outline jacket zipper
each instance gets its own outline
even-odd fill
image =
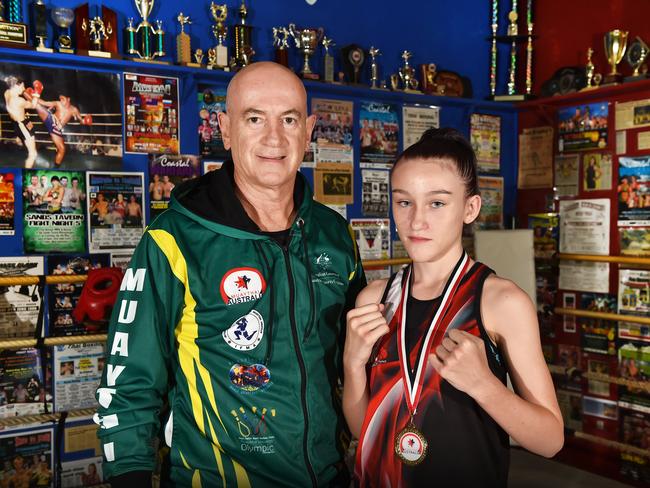
[[[315,473],[308,454],[308,437],[309,425],[306,396],[306,370],[304,360],[300,348],[295,317],[295,304],[294,283],[288,249],[288,245],[281,247],[285,260],[289,286],[290,321],[294,345],[301,375],[301,400],[303,412],[304,422],[303,450],[306,464],[313,486],[317,487],[317,481]]]

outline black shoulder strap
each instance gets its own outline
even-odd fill
[[[391,289],[392,284],[394,281],[397,275],[397,273],[393,273],[387,281],[386,285],[384,289],[382,297],[380,302],[381,304],[385,304],[389,290]]]

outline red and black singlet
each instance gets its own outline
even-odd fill
[[[468,395],[458,390],[442,379],[426,360],[422,390],[413,423],[424,435],[428,443],[428,452],[424,460],[416,466],[409,466],[400,460],[394,450],[396,434],[407,426],[410,416],[400,366],[398,331],[403,308],[401,301],[405,299],[407,319],[405,334],[410,367],[416,365],[420,356],[434,351],[449,330],[458,328],[483,339],[490,369],[501,382],[506,384],[506,368],[497,348],[486,333],[480,316],[480,299],[484,281],[494,271],[480,263],[475,263],[463,276],[433,337],[428,351],[420,351],[427,330],[440,303],[440,299],[424,302],[404,297],[403,290],[409,275],[407,266],[389,279],[382,301],[386,306],[386,316],[390,330],[377,345],[368,367],[370,398],[357,451],[355,474],[360,487],[387,487],[452,486],[493,487],[506,486],[509,466],[509,439],[507,433]]]

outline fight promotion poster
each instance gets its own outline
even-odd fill
[[[54,438],[53,429],[23,430],[19,432],[9,432],[0,436],[0,474],[1,486],[18,488],[29,487],[47,487],[54,486],[53,463],[53,452]]]
[[[88,192],[87,204],[88,208],[88,226],[89,252],[100,252],[135,248],[143,233],[145,225],[143,212],[144,194],[144,174],[136,172],[123,173],[111,172],[86,172]]]
[[[45,404],[51,413],[52,403],[51,385],[45,383],[43,376],[43,369],[41,365],[41,352],[35,348],[22,348],[20,349],[8,349],[0,351],[0,369],[3,373],[0,377],[0,418],[13,417],[19,415],[29,415],[45,413]]]
[[[480,172],[494,172],[498,173],[500,168],[500,144],[501,140],[500,135],[501,118],[498,116],[482,114],[472,114],[470,120],[470,141],[476,155],[478,168]]]
[[[165,155],[157,156],[151,155],[149,163],[149,190],[150,220],[152,220],[158,215],[168,208],[172,190],[177,185],[184,181],[194,178],[200,175],[200,162],[198,156],[188,155]]]
[[[503,228],[503,211],[504,189],[504,181],[502,177],[490,176],[479,176],[478,180],[479,188],[482,200],[480,213],[476,221],[477,228],[483,230]]]
[[[124,73],[124,98],[126,122],[125,126],[126,144],[126,153],[178,154],[180,146],[179,115],[179,78]]]
[[[311,147],[314,154],[314,161],[316,165],[323,163],[344,163],[353,164],[353,102],[349,101],[315,98],[311,102],[311,113],[317,117],[316,124],[313,131]]]
[[[608,122],[609,108],[608,103],[603,102],[568,107],[558,110],[558,148],[559,152],[566,152],[589,149],[601,149],[606,147],[608,143]]]
[[[24,170],[23,175],[23,194],[24,248],[26,253],[46,253],[53,252],[84,253],[86,248],[84,202],[85,196],[84,172],[72,172],[52,170]]]
[[[83,288],[84,283],[62,283],[48,285],[49,323],[49,336],[78,335],[103,332],[92,328],[88,328],[74,319],[72,313],[77,304]],[[78,255],[54,255],[48,257],[47,266],[48,275],[63,275],[67,276],[80,275],[86,275],[90,270],[111,266],[110,254]]]
[[[120,167],[122,154],[122,112],[120,100],[120,74],[91,71],[46,68],[19,64],[3,63],[0,69],[0,89],[4,95],[0,99],[0,152],[2,156],[2,166],[9,167],[111,170]]]
[[[0,286],[0,337],[6,338],[13,337],[34,337],[41,303],[41,297],[37,284],[33,285],[18,285]],[[44,275],[44,258],[40,256],[22,257],[0,257],[0,277],[7,278],[23,275],[35,276]]]
[[[95,392],[99,384],[105,363],[105,356],[104,343],[85,343],[83,344],[59,345],[53,347],[54,355],[54,366],[53,371],[55,399],[55,411],[60,412],[75,409],[92,407],[96,405]]]
[[[198,95],[198,102],[199,120],[198,133],[200,154],[205,157],[219,159],[227,158],[228,151],[224,147],[221,132],[218,123],[218,113],[226,111],[226,88],[216,88],[212,87],[201,90]]]
[[[397,155],[398,149],[399,130],[398,111],[395,105],[372,101],[365,101],[360,104],[360,162],[362,168],[387,169],[391,168]]]
[[[645,156],[641,157],[619,157],[619,176],[617,189],[618,199],[618,226],[650,226],[650,156]]]
[[[9,236],[15,234],[15,205],[14,184],[15,174],[10,172],[0,172],[0,236]]]

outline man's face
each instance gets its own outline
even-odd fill
[[[228,113],[219,113],[219,120],[225,147],[231,150],[238,181],[260,188],[274,188],[293,183],[297,171],[301,163],[316,120],[315,116],[307,117],[305,92],[301,82],[292,74],[276,66],[267,64],[242,73],[229,94]]]
[[[32,176],[30,181],[32,186],[37,186],[38,184],[38,177],[36,176]]]
[[[62,186],[67,187],[68,185],[68,178],[66,177],[62,177],[60,181]]]

